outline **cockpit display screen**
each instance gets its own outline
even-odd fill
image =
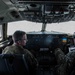
[[[67,38],[65,36],[63,39],[62,37],[62,42],[65,43],[67,42]]]
[[[63,42],[64,44],[67,43],[67,39],[69,39],[65,36],[67,35],[62,34],[64,35],[58,34],[45,34],[41,33],[43,34],[29,34],[27,35],[28,39],[28,40],[25,47],[30,50],[33,49],[34,50],[47,51],[52,50],[57,46],[60,44],[60,46]]]

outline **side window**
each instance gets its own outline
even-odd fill
[[[2,25],[0,25],[0,42],[2,39]]]

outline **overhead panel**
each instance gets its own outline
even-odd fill
[[[45,23],[57,23],[69,21],[75,21],[75,0],[12,0],[8,0],[8,3],[10,1],[11,3],[9,4],[12,4],[11,9],[12,7],[16,9],[12,10],[13,9],[10,10],[9,8],[9,11],[7,13],[8,17],[9,15],[11,19],[12,17],[12,20],[26,20],[34,22]],[[9,6],[11,6],[4,0],[2,1],[5,1],[6,5]],[[1,17],[0,19],[2,20],[4,17]],[[9,21],[11,20],[7,19],[9,23]]]

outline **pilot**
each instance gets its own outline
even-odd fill
[[[58,67],[56,73],[57,71],[57,75],[71,75],[72,71],[74,67],[75,61],[75,48],[74,51],[70,51],[66,54],[64,54],[64,53],[61,49],[60,47],[56,47],[56,49],[54,51],[55,56],[57,61]],[[75,41],[75,38],[74,39]],[[73,47],[72,46],[72,48],[73,48]]]
[[[14,43],[12,44],[14,45],[8,46],[2,51],[2,54],[25,54],[27,56],[28,60],[29,62],[30,60],[30,63],[33,68],[38,66],[38,64],[37,60],[32,54],[29,50],[23,48],[24,45],[25,47],[27,40],[27,36],[25,32],[23,31],[18,31],[20,30],[16,31],[15,31],[12,37]]]

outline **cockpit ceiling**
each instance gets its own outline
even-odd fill
[[[12,17],[16,19],[13,20],[26,20],[36,22],[42,23],[40,22],[45,23],[57,23],[69,21],[75,21],[75,0],[65,0],[67,1],[63,0],[59,1],[61,0],[6,0],[9,1],[13,4],[13,8],[14,7],[18,10],[14,11],[16,10],[13,10],[9,12]]]
[[[17,3],[16,4],[19,9],[20,14],[24,17],[23,18],[29,21],[38,22],[50,23],[63,22],[73,20],[75,20],[75,1],[73,0],[65,0],[67,1],[63,0],[62,1],[58,0],[57,1],[55,0],[51,0],[53,1],[45,0],[47,1],[43,0],[39,1],[41,0],[34,0],[36,1],[32,0],[15,0],[17,1],[13,3]]]

